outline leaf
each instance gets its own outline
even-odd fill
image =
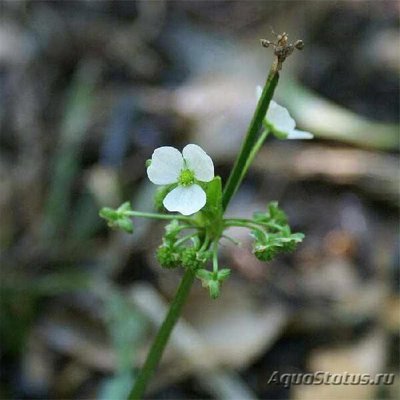
[[[218,176],[208,183],[205,189],[207,198],[206,206],[201,210],[202,217],[206,220],[205,224],[208,228],[208,232],[211,237],[216,238],[220,236],[223,228],[223,219],[222,196],[222,187],[221,178]]]
[[[206,205],[202,211],[210,218],[214,218],[221,219],[222,215],[222,186],[221,179],[218,175],[210,182],[208,184],[206,189],[207,201]]]

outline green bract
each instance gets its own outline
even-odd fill
[[[201,280],[203,287],[208,288],[211,298],[216,299],[220,294],[220,288],[223,281],[227,279],[230,275],[231,270],[226,268],[218,271],[212,272],[204,269],[200,269],[196,272],[196,276]]]
[[[132,209],[129,202],[124,202],[118,209],[114,209],[107,207],[102,208],[99,213],[99,216],[106,220],[109,227],[113,229],[120,229],[128,233],[133,233],[133,224],[130,218],[131,218]]]

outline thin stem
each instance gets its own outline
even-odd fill
[[[269,74],[261,96],[250,124],[240,151],[224,189],[222,202],[224,211],[226,209],[233,195],[235,194],[249,167],[247,161],[257,140],[257,136],[261,127],[261,126],[279,79],[279,74],[276,70],[271,69]]]
[[[240,222],[239,220],[235,220],[235,222],[225,222],[225,226],[226,228],[231,227],[245,227],[245,228],[258,231],[264,235],[265,235],[265,231],[256,224],[255,223],[251,223],[251,221],[243,220],[246,222]]]
[[[160,360],[171,333],[181,313],[182,308],[186,301],[195,277],[195,273],[191,270],[187,269],[182,279],[167,315],[157,334],[145,363],[136,380],[133,388],[128,397],[129,400],[137,400],[142,398],[148,382],[152,376]]]
[[[213,244],[213,272],[216,273],[218,272],[218,240],[215,240]]]
[[[241,242],[238,241],[228,235],[223,234],[222,233],[221,238],[224,238],[231,242],[237,246],[241,246]]]
[[[193,233],[192,233],[184,236],[178,240],[176,241],[174,245],[177,246],[178,246],[183,243],[192,238],[195,236],[197,236],[197,232]]]
[[[180,215],[173,215],[156,213],[152,213],[136,211],[127,211],[124,213],[128,216],[135,217],[141,217],[153,219],[171,220],[175,220],[185,221],[189,222],[194,223],[194,222],[193,218]]]
[[[240,181],[242,181],[245,175],[249,169],[255,158],[258,152],[262,146],[266,139],[269,133],[269,130],[264,129],[266,130],[263,130],[254,146],[253,147],[249,155],[244,168],[243,169]]]
[[[208,248],[210,243],[210,239],[208,233],[206,233],[205,238],[203,244],[199,250],[200,252],[204,251]]]
[[[238,224],[253,224],[258,225],[262,227],[265,227],[280,230],[282,229],[282,226],[278,224],[271,222],[272,221],[267,222],[245,219],[238,219],[234,218],[236,219],[226,219],[224,220],[226,225],[233,226],[244,226]]]

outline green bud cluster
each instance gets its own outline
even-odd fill
[[[132,210],[131,206],[129,202],[126,202],[116,209],[113,209],[108,207],[104,207],[99,211],[99,216],[107,221],[108,226],[113,229],[119,229],[124,231],[128,233],[133,233],[133,223],[131,219],[131,214]]]
[[[277,202],[269,202],[266,211],[253,213],[253,219],[225,219],[223,215],[222,202],[221,179],[217,177],[212,181],[205,184],[204,189],[207,195],[207,203],[203,210],[192,218],[162,214],[144,213],[133,211],[128,201],[116,209],[105,207],[101,209],[100,216],[106,220],[108,225],[114,229],[120,229],[129,233],[133,232],[132,216],[151,217],[161,219],[170,219],[170,223],[165,226],[165,232],[161,244],[156,251],[156,259],[163,268],[170,269],[181,267],[195,272],[197,278],[201,280],[203,287],[207,288],[212,299],[219,297],[222,283],[229,277],[231,271],[227,268],[219,269],[218,264],[218,254],[219,240],[223,236],[229,239],[224,233],[225,229],[234,226],[244,227],[249,229],[254,239],[253,252],[258,259],[265,262],[270,261],[281,253],[290,252],[294,250],[304,237],[303,233],[292,233],[285,212],[279,207]],[[158,206],[162,208],[162,202],[169,191],[173,189],[175,185],[168,185],[158,192],[155,199]],[[206,269],[207,263],[212,259],[212,270]],[[190,173],[183,177],[190,180]]]
[[[181,265],[181,259],[180,261],[181,255],[179,249],[173,249],[175,248],[164,243],[156,249],[156,258],[162,267],[168,269],[172,269],[177,267]]]
[[[278,206],[278,202],[272,202],[267,205],[267,210],[264,214],[259,212],[254,214],[254,221],[260,224],[261,229],[255,229],[251,231],[251,233],[255,240],[253,247],[253,253],[260,261],[270,261],[280,253],[293,251],[296,247],[304,238],[304,234],[300,233],[292,233],[285,213]]]
[[[284,226],[288,224],[288,220],[286,215],[284,211],[278,207],[278,202],[274,201],[267,204],[267,212],[256,212],[252,215],[255,221],[265,223],[269,225],[273,228],[275,226]]]
[[[165,227],[165,232],[162,243],[157,250],[156,257],[161,266],[165,268],[175,268],[179,266],[190,269],[194,271],[204,266],[207,261],[211,258],[212,254],[210,251],[204,250],[195,245],[194,240],[191,241],[189,246],[186,242],[181,242],[180,232],[185,228],[176,220],[174,220]]]
[[[208,260],[212,257],[212,253],[209,251],[200,250],[193,247],[185,248],[182,252],[182,263],[183,267],[190,269],[194,271],[204,266]]]
[[[170,269],[178,267],[181,263],[181,249],[175,246],[175,244],[178,239],[179,232],[181,231],[181,227],[178,220],[172,220],[171,223],[167,224],[165,228],[165,232],[162,244],[158,248],[156,252],[156,257],[161,266],[164,268]]]

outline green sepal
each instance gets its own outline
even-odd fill
[[[208,283],[213,277],[213,273],[205,269],[198,269],[196,272],[196,277],[201,280],[203,288],[204,287],[208,287]]]
[[[125,217],[120,219],[119,219],[114,222],[110,223],[109,224],[110,227],[116,229],[120,229],[128,233],[133,233],[133,223],[131,219]]]
[[[202,286],[209,289],[209,294],[212,299],[216,299],[220,294],[220,289],[222,282],[226,280],[230,276],[231,270],[226,268],[225,268],[216,272],[212,272],[205,269],[198,269],[196,272],[196,277],[200,279],[202,283]]]
[[[132,210],[129,200],[128,202],[124,202],[119,208],[118,206],[117,212],[122,216],[126,216],[125,213],[133,211]]]
[[[111,208],[107,207],[103,207],[99,212],[99,216],[104,219],[109,220],[115,221],[116,220],[119,218],[119,215],[117,211]]]
[[[219,297],[220,293],[220,285],[219,281],[215,280],[212,280],[211,282],[210,280],[208,285],[210,297],[213,299],[217,299]]]
[[[229,278],[230,274],[231,274],[231,270],[227,268],[223,268],[225,269],[220,269],[218,272],[218,274],[217,278],[219,282],[223,282],[224,281],[228,278]]]

